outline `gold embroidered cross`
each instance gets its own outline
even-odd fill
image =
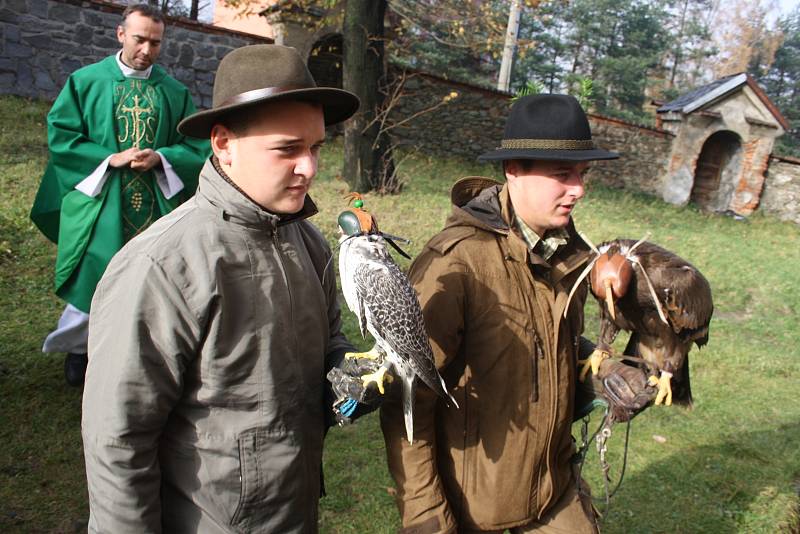
[[[141,141],[145,138],[146,132],[146,124],[145,119],[142,118],[142,114],[152,112],[154,108],[148,107],[140,107],[139,102],[140,96],[136,95],[133,97],[134,103],[133,107],[127,106],[121,106],[120,111],[132,114],[132,123],[133,127],[132,138],[133,146],[140,149]]]

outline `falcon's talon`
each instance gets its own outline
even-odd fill
[[[603,360],[610,358],[610,352],[603,350],[595,349],[589,357],[582,360],[578,360],[578,364],[583,364],[579,377],[580,382],[584,382],[591,368],[593,374],[597,375],[599,372],[599,368]]]
[[[373,348],[369,351],[365,352],[347,352],[344,357],[347,359],[356,359],[360,358],[372,360],[377,360],[381,359],[382,355],[381,353]]]
[[[361,376],[363,387],[366,389],[371,382],[375,382],[379,391],[381,395],[385,395],[385,391],[383,383],[385,378],[389,382],[391,382],[391,375],[386,375],[387,369],[384,367],[382,367],[376,371],[376,372]]]

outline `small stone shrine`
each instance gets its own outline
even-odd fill
[[[657,126],[674,134],[666,175],[662,179],[662,195],[665,200],[674,204],[684,205],[691,201],[708,210],[720,212],[728,211],[741,215],[749,215],[758,207],[775,139],[783,135],[790,125],[754,80],[745,72],[720,79],[687,93],[657,109]]]

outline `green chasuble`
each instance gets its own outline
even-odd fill
[[[177,133],[177,124],[196,109],[186,88],[155,64],[148,79],[125,78],[119,68],[114,55],[79,70],[70,76],[48,115],[48,136],[50,158],[31,212],[31,218],[47,238],[58,244],[55,279],[56,293],[78,309],[88,313],[95,288],[111,258],[129,239],[194,194],[200,169],[210,152],[207,141],[187,138]],[[165,198],[155,179],[160,167],[144,173],[108,167],[105,182],[99,194],[92,198],[73,188],[87,177],[109,156],[132,146],[157,149],[167,159],[184,184],[184,190],[169,199]]]

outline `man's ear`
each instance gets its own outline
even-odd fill
[[[220,163],[227,166],[231,165],[233,157],[232,152],[232,146],[236,140],[235,134],[228,128],[221,124],[215,124],[212,128],[210,136],[211,147],[213,152],[218,159]]]
[[[503,165],[504,173],[507,181],[512,181],[516,178],[519,173],[519,165],[518,161],[514,160],[504,160]]]
[[[118,25],[116,30],[116,34],[119,42],[122,43],[124,42],[124,29],[122,25]]]

